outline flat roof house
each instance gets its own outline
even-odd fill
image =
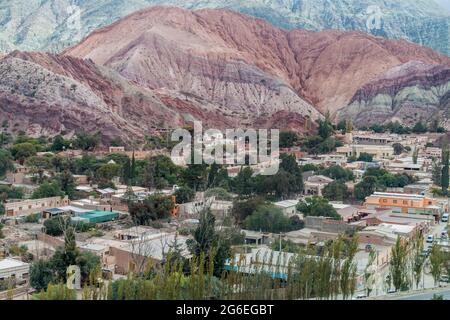
[[[304,183],[304,194],[307,195],[315,195],[322,196],[322,192],[325,187],[329,184],[333,182],[334,180],[328,177],[321,175],[313,175],[315,176],[310,176]]]
[[[297,212],[296,205],[297,207],[298,201],[296,200],[283,200],[285,201],[281,201],[274,203],[275,207],[276,207],[282,210],[283,214],[289,217],[290,217],[296,214]]]
[[[7,258],[0,261],[0,281],[11,279],[19,282],[26,281],[29,277],[29,273],[30,265],[21,261],[15,259]]]
[[[353,144],[337,148],[337,154],[345,155],[347,157],[351,157],[353,156],[358,158],[362,153],[366,153],[372,155],[376,159],[388,159],[394,157],[394,150],[392,146],[384,145],[365,145]]]
[[[41,213],[46,210],[57,207],[62,206],[66,206],[70,203],[68,197],[63,198],[61,197],[52,197],[50,198],[34,199],[19,201],[13,201],[5,203],[5,212],[7,217],[11,217],[24,215],[28,215],[37,213]]]
[[[434,216],[438,219],[440,217],[445,208],[439,203],[437,199],[430,198],[423,195],[408,194],[375,192],[374,194],[366,198],[365,203],[365,207],[369,209],[382,208],[390,208],[393,212],[398,213],[421,214]]]

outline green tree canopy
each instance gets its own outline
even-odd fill
[[[359,157],[358,156],[358,161],[371,162],[373,161],[373,156],[367,153],[361,153]]]
[[[341,219],[340,215],[337,214],[336,210],[325,198],[317,196],[309,197],[304,200],[305,201],[300,201],[297,206],[297,210],[301,212],[306,216],[325,217],[330,217],[337,220]]]
[[[331,178],[335,180],[339,180],[345,182],[350,181],[354,179],[354,176],[352,171],[348,169],[345,169],[338,165],[334,165],[320,171],[321,174]]]
[[[13,171],[14,169],[13,157],[12,156],[9,151],[8,151],[4,149],[0,149],[0,177],[3,177],[6,173],[8,171]]]
[[[195,191],[190,188],[186,186],[181,186],[183,187],[179,187],[176,191],[175,194],[177,201],[178,204],[181,204],[193,201],[195,197]]]
[[[63,198],[64,194],[57,182],[50,183],[48,182],[45,182],[39,186],[33,193],[32,195],[32,199],[37,199],[53,197],[59,196]]]
[[[92,151],[97,147],[100,142],[100,133],[90,134],[84,131],[81,131],[76,134],[76,137],[74,141],[74,147],[75,147],[82,150],[88,151]]]
[[[351,194],[350,193],[347,188],[346,184],[340,181],[334,181],[326,186],[323,191],[323,196],[330,201],[343,201],[349,198]]]
[[[250,215],[261,206],[265,205],[266,204],[265,200],[259,197],[257,198],[253,198],[246,200],[235,200],[233,204],[232,212],[232,216],[233,216],[237,224],[242,224],[246,218]]]
[[[286,232],[291,231],[291,223],[288,217],[284,215],[282,211],[278,208],[272,205],[268,205],[264,206],[261,206],[253,213],[245,219],[244,224],[245,228],[250,230],[268,232],[277,233],[282,232]]]
[[[136,202],[129,203],[129,211],[132,218],[135,223],[139,225],[150,225],[151,222],[159,219],[163,219],[169,217],[170,213],[174,207],[174,204],[171,198],[165,195],[161,194],[153,194],[146,198],[143,202],[144,203]]]
[[[279,144],[280,148],[291,148],[295,146],[299,141],[299,137],[298,134],[292,131],[281,131],[280,134],[280,140]]]
[[[365,176],[361,182],[356,185],[355,184],[354,192],[355,198],[359,200],[364,201],[366,197],[367,197],[373,194],[376,190],[378,186],[377,178],[373,176]]]
[[[37,149],[36,145],[28,142],[23,142],[25,143],[21,143],[13,145],[10,149],[11,153],[15,160],[19,161],[22,165],[26,159],[32,156],[36,155],[38,149]]]

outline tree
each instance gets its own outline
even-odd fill
[[[413,247],[413,253],[412,260],[413,266],[412,266],[414,278],[417,290],[419,288],[419,284],[421,280],[423,272],[424,265],[425,263],[425,259],[422,254],[424,241],[423,236],[419,233],[418,232],[413,240],[414,249]]]
[[[331,178],[335,180],[339,180],[345,182],[350,181],[354,179],[354,176],[352,171],[348,169],[345,169],[338,165],[334,165],[320,171],[320,174],[324,175]]]
[[[12,171],[14,170],[14,166],[13,159],[11,155],[7,150],[1,149],[0,150],[0,177],[4,176],[5,175],[7,171]]]
[[[228,190],[230,190],[230,178],[229,178],[227,169],[222,166],[215,163],[214,163],[209,167],[208,174],[207,185],[207,189],[216,188],[222,188]]]
[[[0,202],[0,216],[4,215],[5,213],[5,208],[3,204],[3,203]]]
[[[161,189],[169,184],[171,185],[176,184],[180,170],[172,161],[171,159],[165,156],[157,156],[149,158],[145,161],[141,178],[142,183],[145,187],[152,188]],[[192,187],[192,185],[198,183],[198,180],[189,180],[190,178],[194,179],[196,173],[189,171],[188,177],[185,177],[189,182],[188,186]],[[133,161],[131,165],[132,169],[132,177],[133,175]]]
[[[56,181],[58,184],[60,188],[65,194],[69,196],[70,199],[73,199],[75,195],[76,189],[76,184],[75,179],[71,173],[68,169],[66,169],[60,174],[56,176]]]
[[[368,297],[372,291],[375,284],[376,267],[374,265],[377,256],[376,251],[372,250],[371,250],[369,254],[369,258],[366,265],[364,272],[364,281],[365,287],[367,294]]]
[[[137,166],[136,164],[136,160],[134,150],[133,152],[131,161],[130,178],[132,185],[135,182]]]
[[[175,194],[177,201],[178,204],[181,204],[193,201],[195,197],[195,192],[190,188],[185,186],[181,186],[183,187],[179,187],[176,191]]]
[[[447,146],[445,146],[442,151],[442,166],[441,181],[441,185],[443,193],[446,194],[448,193],[449,183],[449,176],[450,172],[449,171],[450,151]]]
[[[336,130],[338,130],[342,132],[340,133],[344,133],[346,132],[347,122],[344,118],[343,120],[340,120],[336,126]]]
[[[392,146],[394,150],[394,154],[397,155],[398,155],[402,154],[405,150],[404,146],[402,144],[398,143],[394,143]]]
[[[237,200],[234,201],[232,211],[231,213],[234,218],[236,223],[239,224],[243,224],[244,220],[256,210],[261,206],[265,204],[265,201],[261,198],[252,198],[250,199],[241,201]]]
[[[297,206],[297,210],[301,212],[306,216],[325,217],[330,217],[337,220],[341,220],[341,217],[334,208],[325,198],[317,196],[313,196],[305,199],[304,201],[300,201]]]
[[[298,134],[292,131],[284,131],[280,132],[280,142],[279,144],[280,148],[291,148],[295,146],[299,139]]]
[[[318,129],[318,135],[324,140],[330,137],[331,137],[334,132],[333,126],[329,118],[329,116],[328,114],[324,120],[319,119],[318,121],[317,119]]]
[[[118,164],[114,163],[107,163],[109,164],[105,164],[98,168],[95,174],[97,180],[100,181],[110,181],[114,178],[120,176],[121,168],[122,167]]]
[[[132,181],[132,176],[131,161],[129,157],[126,158],[128,158],[126,162],[124,164],[122,170],[122,177],[123,183],[127,184],[125,185],[130,185]]]
[[[100,135],[98,132],[92,135],[84,131],[81,131],[76,134],[76,138],[74,141],[74,146],[82,150],[88,151],[92,151],[96,148],[100,141]]]
[[[343,267],[339,266],[340,262],[337,256],[335,254],[337,269],[341,272],[337,272],[338,274],[340,273],[340,287],[344,300],[349,296],[353,295],[356,286],[357,264],[354,260],[356,254],[358,250],[358,241],[357,237],[353,237],[347,246],[346,251],[346,257],[342,266]],[[339,248],[338,246],[338,250],[341,251]]]
[[[431,273],[433,277],[436,286],[438,284],[440,279],[445,262],[444,255],[437,243],[434,243],[430,254],[430,261]]]
[[[350,193],[345,183],[338,181],[334,181],[326,186],[323,191],[323,196],[330,201],[343,201],[349,198],[350,197]]]
[[[397,239],[396,244],[392,247],[391,251],[391,255],[389,263],[390,268],[389,270],[391,279],[393,284],[396,291],[400,290],[403,291],[407,290],[409,287],[408,269],[407,261],[408,251],[408,247],[407,243],[404,239],[399,236]]]
[[[268,205],[264,206],[261,206],[253,213],[245,219],[244,224],[245,228],[250,230],[268,232],[277,233],[291,231],[291,224],[289,218],[283,214],[283,212],[278,208],[272,205]]]
[[[63,192],[58,184],[54,182],[53,183],[45,182],[39,186],[33,193],[32,195],[32,199],[39,199],[43,198],[58,197],[56,196],[62,197],[64,196],[64,192]]]
[[[355,186],[354,191],[355,198],[361,201],[365,200],[365,198],[373,194],[377,188],[378,185],[376,177],[372,176],[365,176],[362,181]]]
[[[21,143],[13,145],[10,150],[12,155],[14,159],[20,162],[20,164],[23,164],[25,160],[29,157],[36,155],[37,151],[37,149],[36,145],[28,142],[24,142],[26,143]]]
[[[56,217],[49,219],[45,220],[44,225],[46,234],[53,236],[61,236],[63,233],[63,229],[62,227],[64,223],[62,220],[64,218],[60,217]]]
[[[54,274],[52,262],[43,260],[39,260],[32,263],[30,267],[30,283],[32,287],[38,291],[46,290],[49,284],[54,281]]]
[[[214,276],[220,276],[222,274],[226,260],[231,257],[231,242],[229,238],[225,237],[225,234],[216,231],[215,226],[215,219],[210,210],[204,210],[200,215],[200,222],[193,235],[193,239],[186,240],[186,243],[192,255],[198,257],[205,256],[205,266],[208,266],[210,262],[213,262]],[[213,261],[209,260],[213,259]]]
[[[229,201],[233,200],[233,195],[223,188],[218,187],[220,188],[216,188],[208,189],[205,193],[205,197],[207,198],[211,197],[215,197],[216,200],[223,201]]]
[[[152,221],[169,217],[170,214],[174,208],[174,204],[171,198],[166,196],[163,194],[153,194],[146,198],[142,203],[136,202],[129,203],[129,211],[131,216],[136,224],[141,225],[149,225]]]
[[[248,197],[255,193],[255,181],[253,177],[254,172],[253,171],[250,167],[245,167],[241,169],[236,177],[233,182],[233,191],[239,195],[241,197]]]
[[[439,159],[434,158],[433,160],[432,167],[432,179],[434,184],[439,186],[441,185],[442,173],[442,168],[441,163],[437,160]]]
[[[417,134],[426,133],[428,130],[428,128],[420,121],[416,123],[412,130],[413,133],[419,133]]]
[[[363,153],[365,152],[361,153],[359,157],[358,156],[358,161],[368,162],[372,162],[373,160],[373,156],[367,153]]]
[[[23,188],[17,187],[12,187],[3,185],[1,186],[0,187],[0,201],[4,201],[8,199],[23,199],[24,195],[24,191]]]
[[[58,135],[54,137],[53,142],[50,148],[51,151],[62,151],[69,147],[70,143],[70,142],[64,139],[62,135]]]

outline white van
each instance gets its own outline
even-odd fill
[[[449,213],[444,213],[442,217],[442,222],[448,222],[449,220]]]

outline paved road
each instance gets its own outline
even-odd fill
[[[450,300],[450,285],[443,288],[427,289],[408,293],[396,294],[391,294],[373,297],[368,298],[367,300],[431,300],[435,294],[443,296],[444,300]]]
[[[440,291],[438,290],[432,292],[422,293],[413,294],[411,295],[394,298],[394,300],[430,300],[432,299],[434,294],[441,295],[443,296],[444,300],[450,300],[450,288],[445,289]]]

